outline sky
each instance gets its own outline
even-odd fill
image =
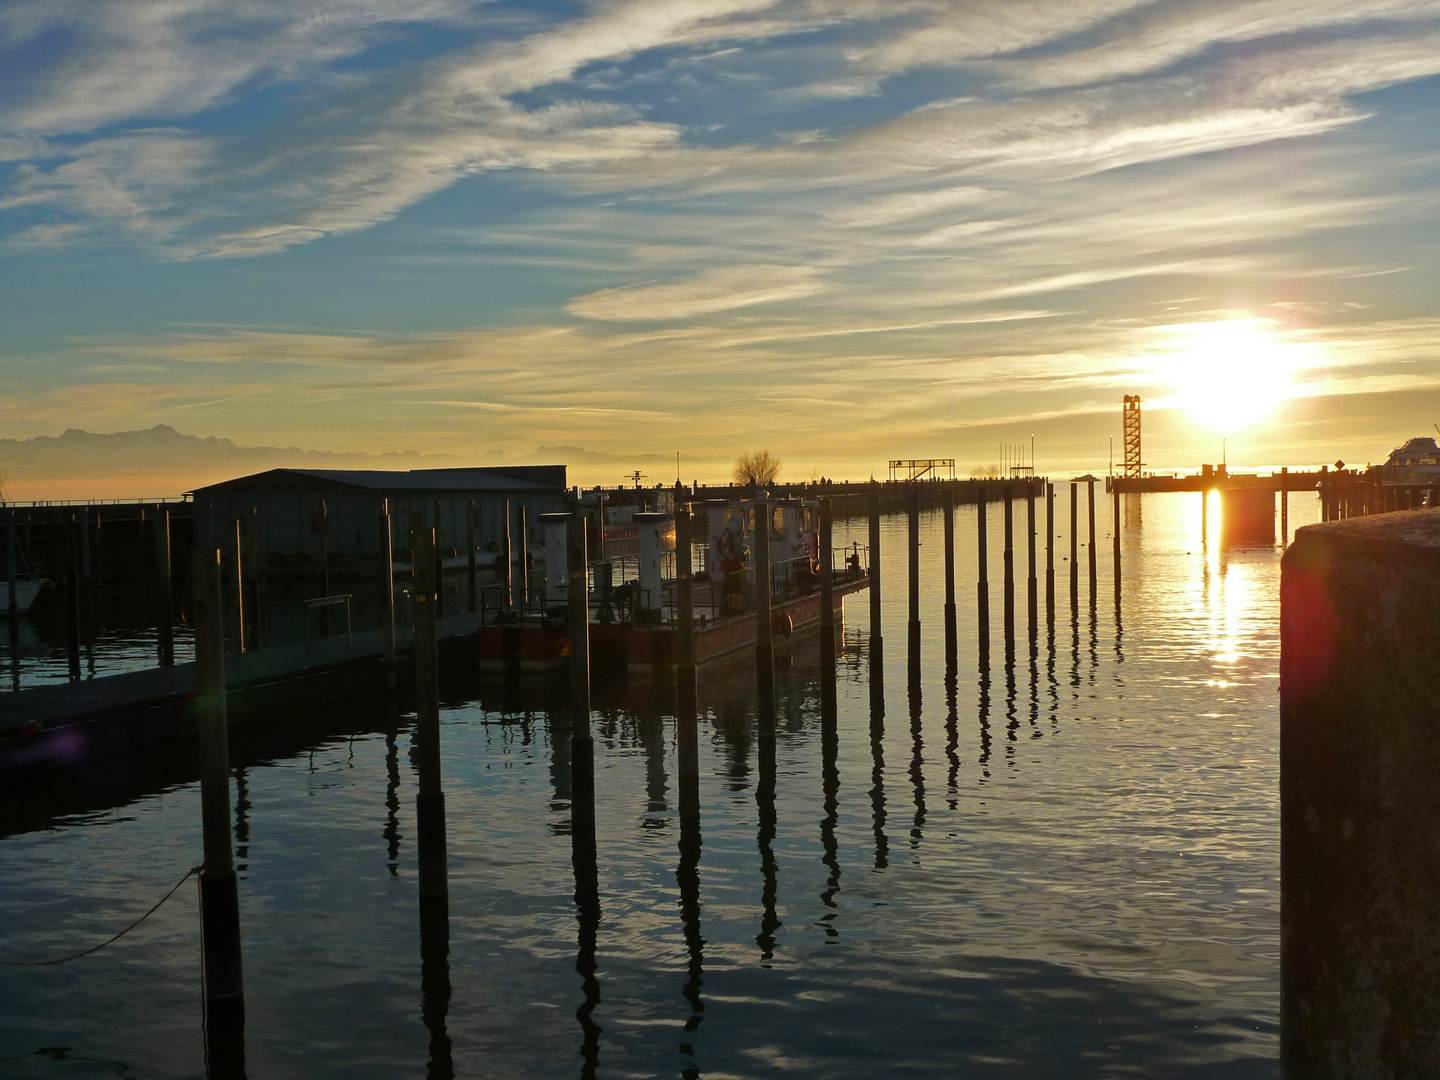
[[[681,454],[681,473],[709,479],[740,451],[765,446],[784,460],[786,478],[884,476],[889,458],[955,457],[961,475],[998,465],[1004,444],[1035,445],[1040,472],[1104,468],[1121,454],[1121,396],[1142,396],[1146,468],[1188,470],[1226,455],[1234,467],[1371,461],[1440,420],[1440,253],[1440,0],[598,0],[592,3],[419,0],[0,0],[0,438],[170,426],[243,444],[493,458],[560,444],[613,454]]]

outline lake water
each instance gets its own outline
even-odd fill
[[[975,627],[974,508],[957,511],[958,665],[946,679],[940,514],[921,515],[923,660],[918,685],[906,685],[905,517],[883,521],[886,697],[882,716],[871,709],[867,593],[848,597],[835,740],[821,738],[818,645],[812,638],[780,662],[774,776],[757,755],[753,665],[743,661],[701,678],[699,847],[681,841],[673,722],[662,695],[640,687],[595,696],[599,919],[576,901],[570,846],[566,714],[551,692],[448,680],[442,716],[450,885],[449,989],[422,1002],[414,837],[413,713],[374,696],[295,713],[236,734],[232,755],[246,989],[246,1062],[250,1077],[1109,1077],[1273,1077],[1278,1075],[1278,546],[1223,550],[1201,541],[1199,495],[1129,498],[1122,530],[1124,592],[1118,618],[1110,582],[1109,507],[1100,500],[1098,608],[1082,575],[1078,617],[1071,618],[1067,537],[1057,539],[1057,613],[1052,635],[1045,621],[1042,536],[1040,625],[1033,657],[1026,636],[1024,504],[1017,504],[1017,654],[1007,667],[1001,627],[1001,508],[990,507],[991,661],[981,669]],[[135,760],[80,763],[37,786],[0,777],[0,960],[41,959],[87,948],[142,914],[200,857],[199,792],[189,750]],[[196,891],[190,882],[135,932],[84,960],[47,968],[0,967],[0,1076],[180,1078],[204,1075]],[[1315,499],[1291,495],[1291,526],[1316,520]],[[865,542],[863,520],[837,525],[837,543]],[[1061,534],[1068,532],[1068,501],[1056,501]]]
[[[93,633],[83,637],[80,646],[81,678],[88,679],[154,667],[159,653],[159,634],[153,620],[156,599],[131,586],[100,584],[93,589]],[[46,587],[27,617],[18,620],[16,635],[12,639],[4,618],[4,595],[0,592],[0,709],[4,708],[3,691],[69,682],[65,603],[62,589]],[[176,663],[185,663],[194,659],[193,637],[188,626],[177,620],[172,631]]]

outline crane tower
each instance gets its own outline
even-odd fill
[[[1138,478],[1142,475],[1141,432],[1141,398],[1137,395],[1124,395],[1123,403],[1124,476]]]

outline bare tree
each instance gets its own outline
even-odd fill
[[[732,471],[733,480],[738,485],[752,487],[762,487],[774,483],[782,467],[781,461],[766,449],[761,450],[743,453],[737,458]]]

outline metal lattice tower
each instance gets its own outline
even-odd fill
[[[1124,476],[1138,478],[1142,475],[1141,430],[1141,398],[1137,395],[1124,395],[1123,403]]]
[[[955,479],[955,458],[943,459],[893,459],[889,461],[889,477],[892,482],[899,480],[910,482],[926,479]]]

